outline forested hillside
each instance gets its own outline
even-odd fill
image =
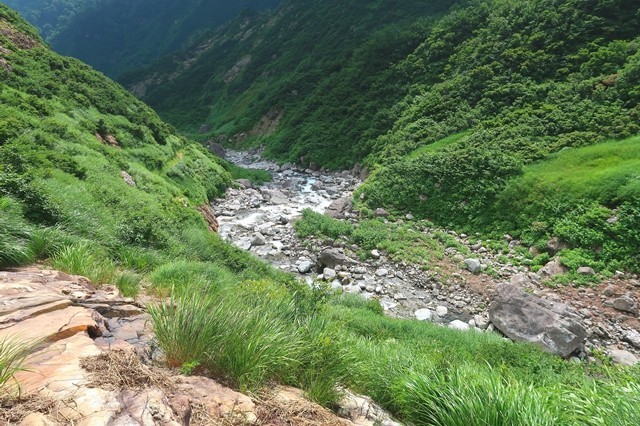
[[[535,245],[555,235],[595,255],[583,254],[598,266],[638,267],[638,200],[638,139],[593,146],[609,140],[622,140],[638,134],[640,88],[640,5],[632,0],[476,0],[468,2],[367,2],[354,0],[346,2],[288,2],[272,17],[247,17],[204,40],[194,48],[123,80],[181,131],[194,135],[202,123],[209,123],[213,131],[203,136],[267,144],[267,153],[284,161],[298,161],[339,169],[363,161],[374,173],[359,193],[370,208],[383,206],[470,231],[510,232]],[[568,175],[556,176],[552,183],[534,172],[559,164]],[[570,158],[585,158],[584,162],[567,167]],[[569,148],[575,153],[549,157]]]
[[[98,4],[101,0],[4,0],[4,3],[10,7],[20,12],[22,16],[38,28],[41,35],[45,40],[49,40],[53,38],[62,30],[71,23],[77,14],[82,11],[93,7]]]
[[[6,4],[18,11],[30,22],[37,27],[41,35],[57,52],[78,58],[110,76],[117,76],[130,68],[145,65],[162,56],[184,47],[208,30],[212,30],[232,19],[245,9],[260,11],[277,6],[280,0],[244,0],[240,1],[222,0],[209,1],[197,0],[180,1],[176,0],[68,0],[5,0]]]

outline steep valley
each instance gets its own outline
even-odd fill
[[[635,0],[357,0],[233,2],[122,2],[115,0],[44,2],[22,2],[36,16],[56,24],[54,36],[93,55],[98,72],[79,60],[53,52],[38,31],[4,4],[0,4],[0,423],[14,425],[356,425],[635,426],[640,424],[640,6]],[[117,75],[129,91],[99,72]]]

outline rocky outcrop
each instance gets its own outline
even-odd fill
[[[198,207],[198,210],[207,223],[208,227],[211,232],[216,233],[219,231],[219,224],[217,218],[213,209],[210,205],[207,204],[202,206]]]
[[[85,278],[37,268],[28,268],[12,271],[0,271],[0,340],[9,335],[39,343],[28,363],[28,370],[15,374],[22,395],[11,410],[0,409],[0,424],[61,426],[70,424],[100,426],[132,425],[153,426],[284,424],[366,426],[377,424],[395,426],[389,415],[366,398],[353,395],[342,404],[346,420],[306,399],[301,390],[277,386],[255,399],[226,387],[207,377],[177,375],[172,371],[147,362],[153,352],[148,317],[131,299],[123,298],[113,286],[98,290]]]
[[[491,321],[497,329],[513,340],[530,342],[539,346],[545,350],[563,357],[567,357],[573,353],[587,337],[587,331],[581,321],[580,316],[565,304],[550,302],[525,292],[512,285],[503,284],[497,287],[496,296],[489,309],[489,316]]]
[[[134,179],[130,174],[125,171],[120,171],[121,177],[122,177],[126,184],[132,187],[136,187],[136,183]]]
[[[226,157],[226,151],[224,147],[219,143],[214,140],[212,140],[208,142],[209,150],[210,152],[219,157],[225,159]]]

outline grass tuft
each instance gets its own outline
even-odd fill
[[[0,399],[8,396],[16,389],[8,384],[13,378],[15,373],[26,370],[26,360],[33,351],[35,347],[35,343],[22,341],[16,336],[0,337]]]

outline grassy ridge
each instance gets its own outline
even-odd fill
[[[482,230],[497,237],[505,233],[520,237],[528,244],[544,249],[547,240],[553,236],[559,237],[568,244],[569,249],[563,253],[565,264],[574,270],[578,267],[587,265],[601,271],[637,270],[640,260],[637,253],[640,246],[640,236],[637,231],[640,224],[640,188],[638,181],[640,138],[635,137],[624,140],[604,142],[593,146],[567,148],[543,160],[525,166],[508,154],[480,152],[464,144],[464,137],[458,144],[427,151],[421,148],[422,155],[414,155],[376,172],[359,190],[370,206],[389,205],[441,223],[471,231]]]
[[[52,258],[55,265],[76,273],[87,275],[99,282],[122,280],[123,287],[135,292],[135,273],[145,273],[159,266],[168,259],[182,256],[210,261],[234,273],[269,274],[266,266],[235,250],[207,231],[207,225],[196,208],[221,195],[233,179],[228,171],[234,168],[207,152],[201,147],[180,137],[151,110],[116,84],[78,61],[55,54],[42,46],[36,32],[12,11],[0,6],[0,26],[12,29],[0,35],[0,42],[8,52],[0,54],[8,67],[0,68],[0,199],[1,266],[25,264],[43,258]],[[124,181],[127,174],[133,179],[134,187]]]

